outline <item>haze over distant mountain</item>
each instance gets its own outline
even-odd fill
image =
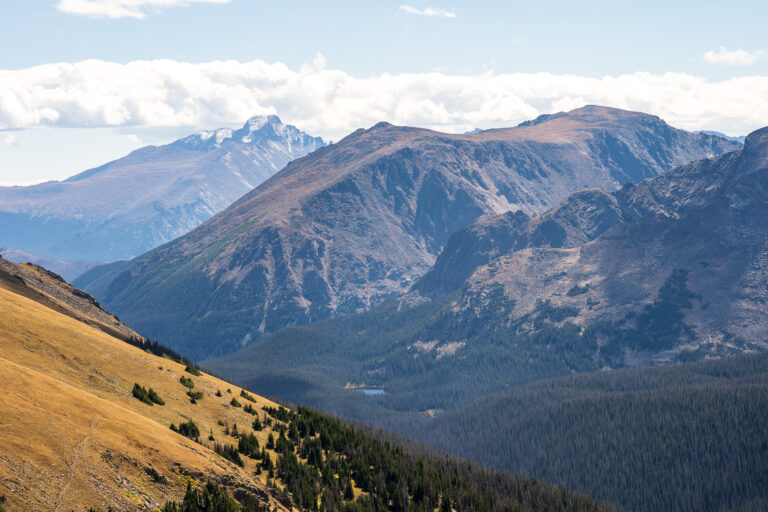
[[[67,281],[70,282],[88,270],[99,264],[98,262],[89,262],[62,260],[54,258],[44,257],[7,247],[0,247],[0,256],[14,263],[19,263],[32,262],[58,274]]]
[[[310,136],[290,125],[284,125],[276,115],[250,118],[240,130],[222,129],[198,133],[163,146],[150,146],[139,149],[120,159],[81,173],[61,182],[51,182],[25,187],[0,187],[0,244],[44,258],[100,262],[131,258],[181,235],[197,226],[278,171],[290,161],[324,146],[322,139]]]
[[[77,282],[142,331],[196,358],[232,351],[282,327],[303,324],[366,308],[393,294],[402,293],[428,270],[452,233],[484,214],[517,211],[540,214],[576,190],[592,187],[611,189],[656,175],[675,165],[737,149],[741,145],[718,137],[675,130],[655,116],[594,106],[542,117],[513,128],[454,135],[381,123],[368,130],[358,130],[338,143],[296,161],[194,231],[125,265],[94,269]]]

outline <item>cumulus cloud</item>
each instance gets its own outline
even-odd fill
[[[656,114],[678,127],[689,129],[710,129],[736,135],[761,127],[768,122],[768,76],[740,77],[717,81],[680,73],[653,74],[644,72],[614,76],[592,77],[546,73],[455,75],[439,73],[384,74],[365,78],[355,77],[341,70],[327,68],[321,55],[313,62],[294,70],[281,63],[222,61],[191,63],[168,60],[136,61],[124,64],[94,60],[71,63],[54,63],[18,70],[0,70],[0,130],[45,126],[70,127],[122,127],[125,132],[172,127],[209,128],[232,125],[252,115],[273,113],[309,132],[336,140],[357,128],[370,126],[382,120],[452,132],[512,125],[544,113],[567,110],[587,104],[598,104]]]
[[[420,10],[410,5],[401,5],[399,9],[407,13],[411,14],[424,16],[433,17],[456,18],[456,14],[453,12],[431,7],[428,7],[422,10]]]
[[[148,12],[161,10],[173,7],[187,6],[193,3],[229,3],[231,0],[60,0],[56,5],[57,9],[63,12],[97,18],[109,18],[114,19],[126,17],[140,19],[144,18]]]
[[[761,49],[751,52],[741,49],[731,51],[726,48],[721,46],[716,50],[710,50],[704,54],[704,60],[709,63],[718,64],[722,64],[734,66],[744,66],[753,64],[766,56],[766,51]]]

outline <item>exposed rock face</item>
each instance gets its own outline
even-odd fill
[[[0,244],[43,257],[65,260],[104,262],[132,258],[189,231],[277,172],[290,161],[324,146],[324,142],[281,122],[276,116],[253,117],[239,130],[222,129],[193,135],[161,147],[150,146],[135,151],[123,158],[77,175],[61,182],[50,182],[27,187],[0,187]]]
[[[721,138],[675,130],[656,117],[600,107],[586,107],[569,113],[543,117],[515,128],[460,135],[451,135],[381,123],[368,130],[358,130],[343,140],[296,161],[194,231],[119,268],[94,270],[77,282],[142,331],[196,358],[234,350],[281,327],[306,323],[368,307],[385,297],[405,291],[428,270],[452,233],[485,214],[521,211],[527,214],[542,213],[575,191],[592,187],[611,189],[655,175],[672,166],[736,149],[741,145]]]
[[[623,363],[630,364],[638,352],[650,360],[669,360],[684,355],[728,352],[768,346],[768,220],[768,127],[748,136],[743,150],[684,166],[635,186],[627,186],[611,194],[593,190],[575,194],[557,208],[540,217],[519,214],[484,217],[454,236],[432,270],[414,288],[420,293],[434,297],[462,287],[456,307],[479,307],[469,298],[501,285],[508,300],[514,303],[513,317],[529,314],[543,301],[573,311],[568,320],[585,327],[608,322],[620,329],[654,328],[652,315],[665,309],[680,317],[674,324],[677,331],[659,336],[648,346],[637,341],[618,348],[632,352]]]

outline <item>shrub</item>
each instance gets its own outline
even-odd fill
[[[198,369],[190,365],[187,365],[184,371],[191,374],[195,376],[201,376],[202,374]]]
[[[159,405],[165,405],[165,403],[153,388],[149,388],[148,393],[148,395],[151,401]]]
[[[166,404],[152,388],[148,390],[142,386],[137,383],[135,383],[132,391],[132,395],[139,400],[151,406],[155,404],[162,405]]]
[[[203,393],[198,391],[188,391],[187,394],[190,398],[190,402],[194,404],[196,404],[198,399],[199,400],[203,397]]]
[[[199,440],[200,431],[197,425],[191,420],[187,421],[189,422],[180,423],[178,427],[173,424],[170,425],[171,430],[191,439],[195,440]]]
[[[217,390],[216,395],[214,396],[221,397],[222,397],[222,394],[220,390]]]
[[[201,512],[239,512],[253,509],[242,506],[230,495],[226,489],[213,482],[209,481],[203,489],[199,490],[195,489],[188,483],[186,493],[182,502],[168,501],[160,512],[186,512],[190,511]]]
[[[217,454],[239,466],[242,467],[244,466],[243,462],[237,449],[231,445],[226,443],[222,444],[216,443],[214,446],[214,450]]]
[[[285,422],[289,422],[293,418],[294,414],[293,412],[281,406],[277,408],[265,406],[261,408],[269,415],[278,420]]]
[[[256,401],[254,398],[254,397],[244,390],[241,390],[240,396],[250,401],[255,403]]]
[[[232,398],[231,402],[230,400],[230,405],[234,407],[241,407],[241,404],[234,398]]]
[[[238,451],[243,454],[252,458],[257,458],[260,454],[260,448],[259,443],[257,439],[253,433],[249,434],[240,436],[238,444]]]
[[[257,410],[253,408],[250,404],[246,404],[244,408],[243,407],[244,412],[246,412],[252,415],[256,415],[258,414]]]
[[[146,389],[137,383],[135,383],[132,390],[132,395],[139,400],[151,406],[154,405],[152,401],[149,397],[149,395]]]
[[[271,458],[269,454],[266,450],[262,449],[260,458],[262,462],[261,462],[260,466],[263,470],[270,471],[274,469],[274,465]]]
[[[184,386],[190,388],[194,388],[194,384],[193,380],[186,377],[182,375],[180,379],[180,383]]]

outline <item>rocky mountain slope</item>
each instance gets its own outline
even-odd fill
[[[261,391],[398,429],[420,414],[453,409],[493,393],[536,380],[585,372],[714,358],[768,348],[768,264],[768,128],[750,134],[742,150],[688,164],[636,185],[628,185],[612,193],[596,190],[580,191],[542,216],[513,213],[483,217],[451,238],[431,271],[410,292],[365,312],[300,328],[285,329],[236,354],[204,363],[218,372]],[[371,400],[355,390],[363,385],[386,392]],[[261,361],[280,346],[280,356],[265,366]]]
[[[474,270],[456,302],[469,308],[470,298],[501,285],[507,301],[514,304],[513,316],[528,315],[547,300],[551,307],[568,309],[568,322],[588,328],[607,321],[632,334],[617,351],[618,363],[631,365],[634,359],[662,361],[701,351],[723,351],[751,346],[764,347],[768,341],[768,319],[762,306],[768,298],[765,282],[768,259],[768,128],[749,134],[743,150],[716,158],[693,163],[632,187],[628,186],[612,194],[594,191],[577,194],[545,216],[513,222],[498,217],[481,221],[487,231],[507,231],[497,238],[500,256]],[[456,247],[476,244],[485,237],[477,237],[478,225],[466,234],[457,234]],[[458,273],[448,261],[461,259],[446,254],[436,271],[446,274]],[[601,352],[612,348],[609,340],[597,343]],[[667,330],[677,324],[678,330]]]
[[[192,135],[165,146],[140,148],[125,157],[79,174],[63,181],[23,187],[0,187],[0,244],[44,258],[100,262],[132,258],[187,232],[223,209],[282,168],[290,161],[324,146],[324,142],[280,121],[276,116],[251,118],[240,130],[221,129]]]
[[[0,260],[0,505],[10,511],[112,510],[122,512],[141,510],[225,510],[233,512],[316,510],[320,502],[326,510],[434,510],[440,505],[466,510],[598,511],[611,509],[582,496],[531,480],[483,469],[468,462],[424,453],[420,455],[379,440],[304,407],[294,412],[171,358],[122,341],[110,335],[104,324],[113,320],[87,296],[39,267]],[[196,508],[192,502],[212,499],[218,505]],[[180,502],[184,496],[184,507],[164,507],[170,500]],[[197,489],[204,498],[193,499]]]
[[[67,316],[71,317],[124,341],[133,340],[137,342],[148,341],[113,315],[103,309],[97,301],[90,295],[66,283],[59,275],[32,263],[16,264],[0,257],[0,282],[4,287]]]
[[[234,350],[284,326],[303,324],[367,308],[386,297],[405,291],[428,270],[452,233],[484,214],[520,211],[530,214],[543,212],[574,191],[591,187],[611,189],[655,175],[674,165],[736,149],[739,145],[721,138],[673,129],[655,116],[598,107],[587,107],[567,113],[544,116],[515,128],[486,131],[474,134],[451,135],[381,123],[368,130],[359,130],[338,143],[296,161],[193,232],[130,263],[87,273],[78,283],[145,332],[196,358]]]

